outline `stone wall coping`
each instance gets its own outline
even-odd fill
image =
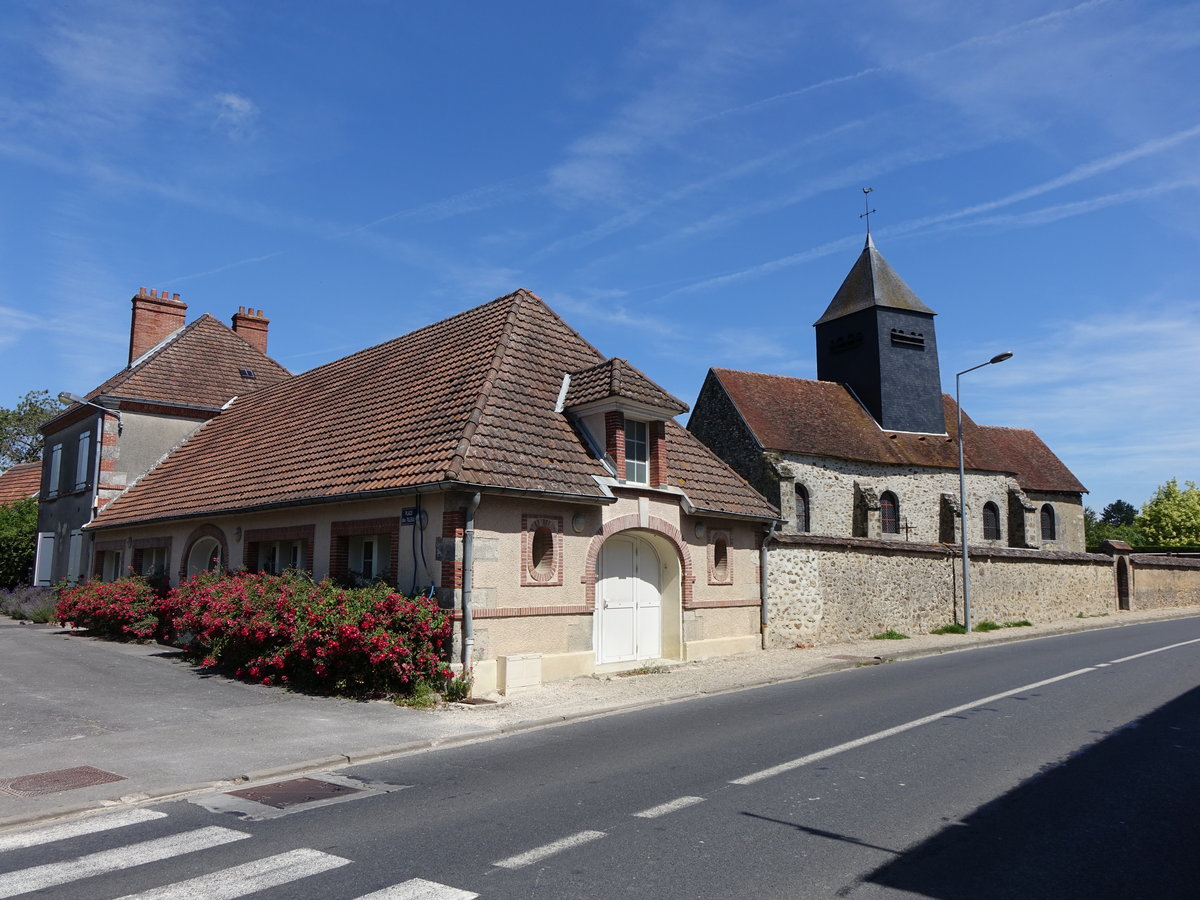
[[[772,540],[781,545],[824,547],[849,550],[856,549],[880,550],[915,555],[948,556],[961,556],[960,549],[957,545],[819,535],[799,533],[781,533],[775,535]],[[1112,558],[1104,554],[1051,550],[1038,550],[1017,548],[982,546],[970,546],[968,550],[972,559],[1010,559],[1030,561],[1049,561],[1112,565]]]
[[[1200,558],[1165,555],[1136,554],[1129,557],[1135,566],[1154,567],[1189,568],[1200,568]]]

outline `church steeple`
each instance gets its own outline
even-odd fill
[[[813,324],[816,330],[818,379],[847,384],[884,430],[942,434],[945,428],[933,317],[937,314],[923,303],[880,254],[868,232],[864,248],[823,315]]]

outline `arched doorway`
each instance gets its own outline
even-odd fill
[[[1130,582],[1128,561],[1123,556],[1117,559],[1117,571],[1116,576],[1117,580],[1118,608],[1126,611],[1130,609]]]
[[[202,537],[194,543],[188,556],[187,565],[187,572],[188,578],[204,572],[213,572],[220,571],[223,567],[221,542],[212,537]]]
[[[623,533],[608,538],[601,549],[597,566],[596,599],[596,651],[598,664],[617,663],[662,657],[663,629],[662,591],[663,577],[663,563],[651,543],[633,534]]]

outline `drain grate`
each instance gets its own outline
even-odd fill
[[[299,778],[252,788],[225,792],[230,795],[249,800],[278,809],[283,809],[290,806],[323,800],[359,792],[359,789],[311,778]]]
[[[27,799],[50,794],[100,785],[125,780],[125,777],[89,766],[82,766],[65,769],[0,779],[0,791],[22,799]]]

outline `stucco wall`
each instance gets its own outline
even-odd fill
[[[1132,584],[1131,609],[1169,608],[1200,605],[1200,559],[1136,555],[1132,557]]]
[[[906,633],[920,633],[962,618],[960,573],[962,561],[951,547],[853,539],[811,538],[784,536],[769,551],[770,646],[778,647],[868,638],[890,628]],[[1002,549],[971,548],[972,621],[1046,621],[1115,610],[1117,605],[1111,560],[1105,556]]]

